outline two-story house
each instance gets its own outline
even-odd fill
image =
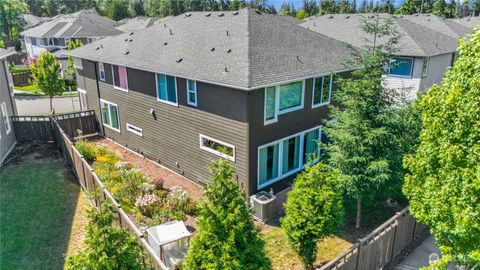
[[[109,19],[98,15],[92,10],[82,10],[75,13],[58,15],[49,19],[44,22],[21,33],[24,38],[25,48],[30,58],[35,58],[45,51],[54,51],[67,49],[68,41],[77,39],[81,40],[84,45],[107,36],[120,34],[124,32],[117,29],[118,23]]]
[[[174,17],[165,22],[141,30],[106,38],[69,52],[74,57],[82,108],[95,110],[107,137],[197,182],[204,183],[210,178],[209,167],[213,158],[224,157],[233,162],[238,180],[249,194],[272,189],[276,192],[288,188],[296,173],[315,160],[321,150],[317,143],[321,137],[322,123],[327,117],[332,94],[336,87],[334,81],[336,76],[346,76],[348,72],[342,63],[352,55],[346,43],[308,30],[281,17],[246,8],[238,11],[218,12],[192,12]]]
[[[16,143],[16,139],[15,134],[11,120],[11,116],[15,115],[17,111],[15,101],[13,95],[13,82],[10,74],[8,68],[7,57],[15,53],[1,48],[0,49],[0,166],[8,155],[13,149]]]
[[[308,29],[361,48],[365,43],[365,39],[372,41],[372,37],[362,29],[365,20],[373,22],[378,16],[383,23],[389,17],[392,21],[392,26],[400,36],[398,50],[391,58],[392,64],[385,76],[386,87],[401,91],[409,98],[415,98],[418,92],[423,92],[434,84],[440,84],[447,68],[453,64],[459,35],[452,29],[436,30],[436,26],[427,27],[423,25],[429,18],[437,20],[436,15],[423,16],[419,19],[415,15],[409,16],[397,16],[386,14],[329,14],[316,17],[312,17],[305,20],[301,25]],[[385,37],[376,42],[386,42]],[[455,24],[459,28],[463,29],[461,25]],[[439,21],[434,25],[440,25]],[[454,24],[452,21],[447,24]],[[442,27],[447,27],[445,23]]]

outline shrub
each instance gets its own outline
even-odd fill
[[[150,217],[152,217],[153,212],[157,209],[160,203],[161,203],[160,198],[153,194],[149,194],[138,197],[135,203],[135,205],[140,212],[145,216]]]
[[[140,187],[142,194],[150,194],[155,190],[155,186],[152,184],[145,182],[141,184]]]
[[[152,179],[152,184],[154,185],[156,190],[160,190],[163,189],[164,183],[164,179],[160,177],[159,177]]]
[[[188,195],[188,194],[179,187],[173,187],[168,195],[167,200],[169,205],[169,209],[174,212],[179,211],[180,211],[186,214],[191,215],[195,214],[196,206],[195,202]]]
[[[96,157],[96,148],[92,143],[82,140],[75,143],[75,147],[84,158],[87,162],[91,163],[91,162],[95,161]]]

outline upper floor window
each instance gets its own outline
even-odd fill
[[[197,90],[196,81],[192,80],[187,80],[187,103],[192,106],[197,106]]]
[[[54,44],[54,39],[53,38],[49,38],[48,40],[48,44],[49,46],[53,46]]]
[[[106,80],[106,76],[104,67],[104,63],[99,62],[98,64],[99,76],[99,77],[101,81],[105,81]]]
[[[126,67],[122,66],[112,65],[113,83],[115,89],[118,89],[124,91],[128,91],[128,83]]]
[[[32,36],[31,41],[32,45],[36,46],[37,44],[37,39],[33,37]]]
[[[171,105],[178,106],[177,97],[177,92],[176,79],[175,77],[162,74],[156,74],[157,92],[157,100]]]
[[[332,88],[333,84],[333,75],[328,75],[326,76],[314,78],[313,86],[312,101],[312,107],[316,107],[331,103],[330,102]]]
[[[278,115],[290,112],[297,110],[302,109],[304,105],[304,89],[305,81],[299,81],[265,88],[265,107],[264,105],[265,124],[268,124],[276,122],[278,118]]]
[[[390,59],[389,71],[389,75],[403,77],[412,77],[414,62],[414,58],[404,57],[394,57]]]
[[[74,62],[74,65],[75,69],[83,69],[82,59],[78,58],[73,58]]]

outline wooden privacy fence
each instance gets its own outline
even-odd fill
[[[31,71],[23,71],[21,72],[16,72],[11,74],[14,86],[24,86],[30,84],[31,79],[32,75]]]
[[[12,116],[11,118],[15,132],[16,138],[18,142],[35,141],[40,141],[45,142],[53,140],[53,136],[51,127],[50,118],[47,116]]]
[[[339,256],[322,267],[317,270],[371,270],[380,269],[390,262],[406,248],[406,246],[419,236],[426,226],[417,222],[412,216],[408,214],[408,207],[399,212],[364,238],[361,239],[350,248]]]
[[[117,210],[118,216],[118,220],[117,225],[128,230],[130,232],[135,235],[137,240],[140,244],[145,249],[148,259],[145,264],[156,270],[166,270],[168,269],[160,259],[145,239],[146,236],[140,231],[130,217],[125,212],[114,198],[105,187],[92,168],[74,146],[70,138],[74,137],[74,134],[67,134],[59,122],[70,119],[66,116],[60,117],[55,116],[51,116],[50,119],[52,123],[53,136],[57,146],[76,175],[83,189],[89,194],[99,191],[99,196],[94,196],[93,202],[97,208],[100,208],[102,204],[105,200],[109,201],[113,207]],[[64,124],[64,126],[72,130],[76,131],[76,129]],[[82,117],[89,117],[90,115],[79,116]],[[98,132],[98,130],[93,130],[94,132]]]

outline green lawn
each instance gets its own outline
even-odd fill
[[[88,206],[88,202],[75,180],[56,151],[50,147],[42,146],[42,151],[34,151],[2,169],[0,175],[0,269],[60,269],[64,267],[66,253],[73,254],[82,249],[85,232],[85,211]]]
[[[26,91],[37,94],[41,94],[38,92],[40,92],[38,88],[33,84],[28,84],[30,85],[22,86],[14,86],[14,88],[15,90]]]

